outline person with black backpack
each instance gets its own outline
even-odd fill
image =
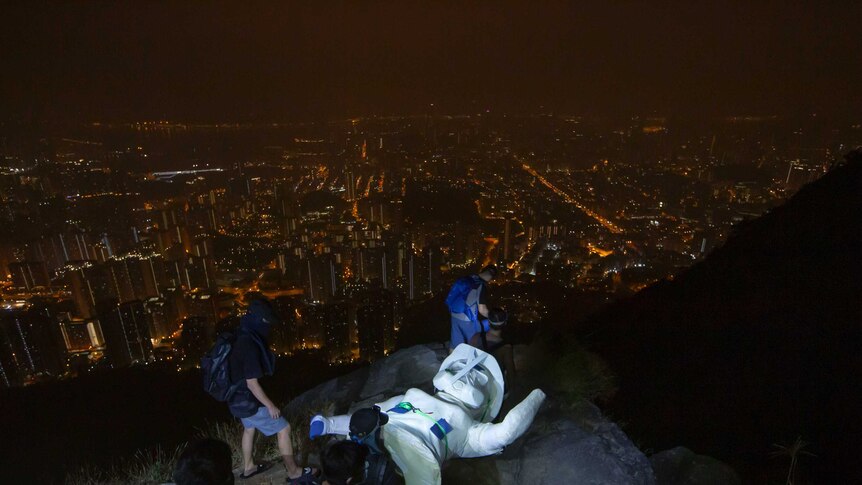
[[[485,267],[477,274],[462,277],[455,281],[445,300],[451,315],[450,352],[461,343],[467,343],[474,334],[487,329],[480,324],[480,317],[488,317],[488,296],[487,283],[496,277],[498,271],[496,266],[492,264]]]
[[[209,354],[202,359],[205,389],[217,399],[227,402],[231,414],[241,420],[244,428],[242,439],[243,468],[239,478],[247,479],[268,469],[268,464],[256,464],[253,457],[254,438],[257,430],[267,436],[276,435],[279,449],[291,483],[313,483],[313,469],[299,467],[294,459],[290,435],[290,425],[281,415],[281,411],[267,395],[257,380],[264,376],[273,374],[275,366],[275,355],[268,347],[268,339],[272,325],[280,321],[270,302],[264,298],[251,301],[246,314],[241,319],[239,328],[235,332],[222,334]]]
[[[396,466],[385,452],[374,452],[367,446],[352,440],[340,440],[329,443],[321,454],[322,475],[320,485],[404,485],[404,479],[399,473]]]

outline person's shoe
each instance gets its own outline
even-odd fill
[[[262,463],[257,465],[257,467],[252,471],[248,473],[243,473],[239,475],[239,479],[247,479],[264,472],[270,468],[271,464],[266,463]]]
[[[326,419],[321,415],[315,415],[312,419],[310,424],[309,433],[309,437],[312,439],[327,434],[328,430],[328,423]]]
[[[320,472],[310,467],[304,467],[300,476],[295,478],[287,478],[286,482],[291,485],[318,485]]]

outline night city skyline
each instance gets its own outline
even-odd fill
[[[465,459],[443,469],[443,483],[531,483],[528,453],[547,456],[549,430],[574,430],[637,459],[608,458],[606,463],[641,463],[631,482],[664,485],[659,454],[686,450],[739,482],[782,483],[799,465],[799,483],[834,483],[860,476],[848,454],[858,449],[862,394],[855,385],[862,342],[860,193],[862,170],[862,2],[501,2],[180,2],[34,1],[0,6],[0,455],[22,465],[0,469],[10,483],[164,483],[119,474],[129,457],[162,456],[202,435],[239,438],[239,422],[200,388],[202,357],[257,304],[270,310],[265,345],[277,363],[274,375],[260,376],[275,409],[303,436],[308,405],[342,413],[432,383],[399,381],[437,368],[445,357],[456,312],[447,302],[450,288],[492,264],[494,277],[486,282],[488,305],[507,322],[497,337],[512,351],[505,410],[535,387],[549,396],[524,442],[490,458]],[[297,455],[315,465],[323,443],[294,438]],[[818,459],[773,459],[795,439]],[[574,481],[619,482],[586,477],[573,459]],[[458,471],[486,475],[486,482],[452,478]]]

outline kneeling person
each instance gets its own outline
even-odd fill
[[[363,445],[350,440],[332,442],[321,454],[323,485],[401,485],[405,482],[398,474],[395,466],[385,454],[376,453]],[[354,416],[362,412],[358,411]]]

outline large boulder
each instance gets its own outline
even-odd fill
[[[551,398],[543,407],[527,434],[508,447],[501,455],[475,459],[452,459],[443,467],[444,483],[476,485],[532,483],[539,484],[579,483],[584,484],[623,484],[652,485],[656,483],[650,462],[614,423],[606,419],[597,407],[586,401],[571,405],[560,405]],[[287,407],[287,411],[301,411],[303,407],[329,405],[334,413],[348,413],[416,387],[433,393],[431,381],[449,351],[444,344],[416,345],[400,351],[367,367],[322,384],[294,399]],[[517,402],[528,389],[517,392],[513,388],[504,409]]]
[[[529,484],[613,484],[652,485],[656,483],[650,462],[617,425],[607,419],[596,406],[586,401],[563,406],[550,399],[543,407],[527,434],[507,447],[501,455],[475,459],[455,459],[446,464],[443,471],[443,483],[455,485]]]
[[[395,395],[404,393],[407,389],[415,387],[431,392],[431,381],[448,353],[448,348],[443,344],[427,344],[414,346],[399,350],[386,358],[376,361],[371,365],[319,385],[291,400],[285,408],[285,414],[294,415],[306,408],[331,405],[335,413],[348,413]]]
[[[519,442],[513,445],[497,459],[497,468],[500,473],[500,484],[517,484],[521,483],[542,484],[577,483],[582,484],[623,484],[652,485],[655,481],[650,462],[615,424],[608,422],[591,431],[571,420],[561,419],[543,423],[536,421],[531,431]]]
[[[368,378],[370,371],[370,367],[364,367],[343,376],[325,382],[303,393],[290,401],[284,409],[285,415],[293,415],[302,410],[311,407],[319,407],[324,404],[332,404],[334,413],[345,413],[351,404],[359,399],[360,392]]]
[[[409,388],[418,388],[430,393],[433,392],[432,380],[438,371],[441,364],[448,354],[448,348],[442,344],[427,344],[414,346],[400,350],[384,359],[375,362],[371,365],[369,374],[356,400],[350,407],[350,412],[384,400],[392,396],[405,393]]]
[[[657,485],[735,485],[741,483],[740,478],[730,466],[709,456],[699,455],[684,447],[678,447],[654,454],[650,458],[656,477]]]

